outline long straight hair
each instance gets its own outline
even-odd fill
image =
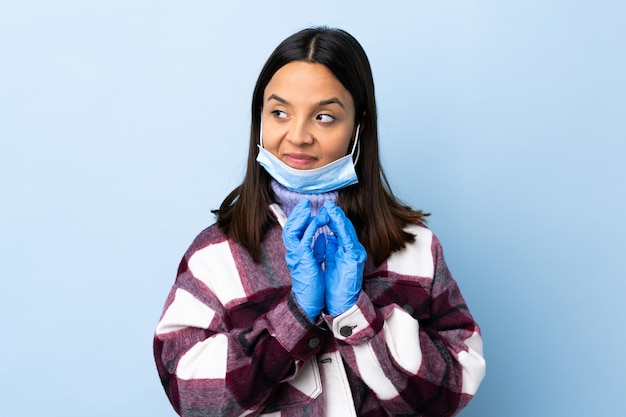
[[[258,149],[264,90],[275,73],[282,67],[291,62],[297,61],[324,64],[351,94],[355,105],[355,123],[361,124],[360,145],[360,157],[355,169],[359,180],[357,184],[339,190],[337,203],[345,212],[354,225],[360,240],[376,264],[380,264],[393,252],[402,248],[416,237],[404,230],[405,226],[410,223],[423,222],[427,214],[404,205],[396,199],[392,192],[381,165],[379,155],[376,105],[373,79],[370,65],[364,50],[355,38],[343,30],[323,27],[305,29],[292,35],[279,44],[268,59],[260,73],[252,96],[250,140],[246,172],[243,182],[226,197],[218,210],[213,211],[217,217],[217,223],[227,236],[246,247],[255,261],[259,260],[261,242],[266,231],[275,221],[268,208],[274,198],[270,184],[272,179],[256,161]]]

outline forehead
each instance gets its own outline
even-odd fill
[[[290,95],[296,97],[318,99],[319,97],[328,98],[334,96],[352,101],[351,95],[343,85],[329,69],[324,64],[295,61],[285,65],[275,72],[266,87],[264,93],[264,101],[272,94]]]

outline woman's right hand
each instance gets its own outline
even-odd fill
[[[285,259],[292,279],[292,290],[298,303],[311,321],[315,322],[324,306],[324,272],[321,266],[324,260],[326,242],[323,234],[319,235],[312,248],[313,238],[318,228],[324,225],[318,216],[312,216],[309,199],[302,199],[295,207],[289,216],[283,230],[283,240],[287,250]]]

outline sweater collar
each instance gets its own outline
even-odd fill
[[[338,192],[334,191],[318,194],[306,194],[290,191],[272,179],[271,186],[277,202],[288,217],[289,216],[294,207],[301,199],[306,198],[310,200],[310,208],[312,212],[312,215],[317,215],[319,210],[325,201],[328,200],[336,202]]]

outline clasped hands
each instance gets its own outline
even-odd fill
[[[331,201],[325,201],[317,216],[312,215],[309,199],[302,199],[295,207],[288,218],[283,230],[283,240],[287,250],[286,259],[292,280],[292,290],[297,301],[310,319],[315,321],[325,306],[329,315],[334,316],[345,312],[356,303],[361,289],[364,264],[366,259],[366,253],[363,245],[359,242],[354,227],[341,208]],[[326,225],[333,231],[331,235],[320,234],[313,240],[318,229]]]

